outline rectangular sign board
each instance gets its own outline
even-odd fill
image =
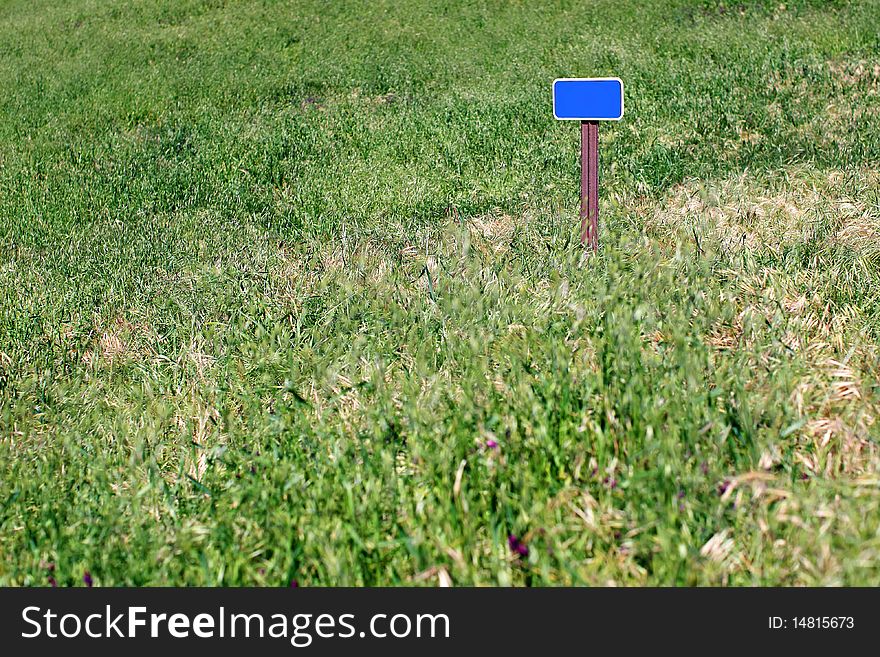
[[[555,118],[559,120],[602,121],[616,121],[622,118],[624,109],[623,94],[623,82],[618,78],[560,78],[553,81],[553,109]]]

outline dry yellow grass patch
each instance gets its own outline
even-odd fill
[[[708,344],[718,351],[733,351],[739,346],[743,333],[741,318],[743,313],[737,316],[732,324],[716,321],[706,339]]]
[[[517,218],[498,212],[494,212],[471,219],[468,223],[468,227],[473,244],[483,252],[492,255],[497,255],[509,249],[510,243],[517,226]]]
[[[786,244],[813,240],[817,238],[858,250],[880,249],[880,213],[875,202],[870,201],[870,194],[880,189],[880,174],[869,169],[858,172],[860,196],[855,198],[841,172],[832,172],[824,176],[805,170],[787,170],[771,188],[756,187],[747,174],[727,179],[709,187],[695,180],[676,186],[658,206],[645,206],[638,211],[644,218],[646,229],[651,235],[670,242],[676,235],[689,235],[695,231],[703,246],[716,246],[726,251],[744,249],[755,251],[766,249],[775,250]]]
[[[715,322],[704,340],[719,355],[754,347],[750,326],[773,326],[788,354],[765,354],[757,358],[765,367],[755,369],[755,378],[771,376],[782,358],[798,358],[806,371],[791,392],[791,401],[803,423],[794,448],[794,457],[808,472],[831,477],[857,477],[879,470],[877,442],[871,438],[880,409],[871,391],[869,363],[874,361],[872,346],[859,332],[866,321],[855,307],[832,303],[817,283],[816,274],[824,265],[817,263],[815,271],[808,268],[792,271],[771,267],[745,266],[718,272],[731,283],[729,301],[737,311],[732,320]],[[704,252],[734,252],[748,259],[763,252],[780,253],[785,247],[816,240],[827,248],[843,248],[854,253],[854,262],[871,262],[880,251],[880,210],[876,202],[880,175],[875,171],[821,173],[790,169],[766,187],[758,186],[743,175],[708,186],[693,181],[674,188],[658,207],[642,209],[648,234],[670,245],[698,239]],[[846,69],[851,78],[873,76],[873,72],[858,68]],[[834,280],[848,280],[859,272],[842,270]],[[660,342],[659,336],[645,336],[653,345]]]
[[[878,468],[878,452],[876,443],[871,438],[872,429],[880,409],[870,396],[864,392],[864,373],[854,365],[833,359],[827,359],[804,385],[809,400],[806,405],[806,416],[811,418],[804,428],[804,435],[808,440],[808,454],[803,454],[802,462],[808,470],[830,476],[841,474],[855,476],[874,471]],[[798,390],[797,395],[802,396],[804,390]]]
[[[360,283],[379,284],[383,282],[393,266],[381,245],[370,239],[356,240],[344,231],[341,235],[304,250],[291,249],[284,243],[279,244],[272,261],[267,267],[273,285],[277,291],[276,295],[296,309],[301,308],[303,301],[318,292],[329,283],[355,278]]]
[[[865,60],[850,61],[844,60],[829,60],[826,65],[833,78],[844,85],[849,86],[855,86],[861,84],[866,84],[872,88],[877,88],[880,83],[880,64],[869,62]]]
[[[154,335],[149,327],[141,323],[133,323],[120,316],[103,325],[95,328],[97,339],[93,341],[93,345],[82,354],[82,361],[87,365],[92,366],[130,360],[147,358],[152,355],[151,351],[144,347],[144,343],[153,339]]]

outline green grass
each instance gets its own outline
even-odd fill
[[[98,585],[316,585],[472,584],[880,585],[880,174],[880,2],[699,2],[449,1],[273,2],[34,2],[0,1],[0,585],[81,585],[86,570]],[[578,127],[552,119],[549,84],[555,77],[620,75],[626,86],[626,117],[601,127],[601,253],[585,259],[577,241]],[[529,546],[527,557],[512,553],[510,534]]]

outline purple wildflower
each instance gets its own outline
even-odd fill
[[[495,449],[499,446],[498,445],[497,441],[490,439],[486,441],[485,446],[489,449]]]
[[[617,486],[617,482],[615,478],[611,477],[607,477],[602,481],[612,489],[616,488]]]
[[[529,553],[529,549],[527,545],[519,540],[514,534],[509,534],[508,539],[508,544],[511,551],[523,558],[528,557]]]
[[[294,578],[295,579],[291,579],[289,585],[290,588],[298,588],[299,586],[298,581]]]
[[[84,575],[83,576],[83,581],[87,587],[91,588],[93,585],[93,580],[91,575],[89,571],[85,571]]]
[[[53,576],[49,575],[47,579],[47,580],[49,584],[52,588],[56,588],[57,586],[57,582],[55,578]]]
[[[728,489],[730,485],[729,481],[725,480],[719,485],[718,489],[718,493],[719,495],[723,495]]]
[[[682,499],[685,497],[685,493],[684,490],[679,490],[678,494],[677,495],[678,499]]]

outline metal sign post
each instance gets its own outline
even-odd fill
[[[581,243],[590,247],[594,251],[598,251],[598,127],[598,121],[581,121],[581,176],[580,199]]]
[[[598,131],[599,121],[619,121],[623,115],[623,84],[619,78],[561,78],[553,82],[553,105],[554,115],[557,120],[577,120],[581,122],[581,184],[580,195],[581,241],[584,246],[588,246],[594,251],[598,251]]]

